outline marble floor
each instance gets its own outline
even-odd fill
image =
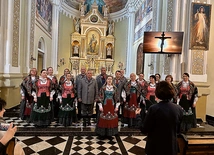
[[[60,154],[67,155],[144,155],[145,153],[144,149],[145,147],[145,136],[115,136],[111,139],[100,140],[95,136],[17,136],[18,143],[22,146],[26,155],[56,155]]]
[[[79,122],[75,123],[68,127],[64,127],[57,122],[58,121],[54,121],[46,128],[41,128],[35,127],[33,123],[29,123],[25,120],[21,120],[18,116],[18,109],[13,109],[10,113],[6,113],[6,117],[3,119],[8,123],[12,123],[18,127],[18,130],[16,134],[17,141],[22,147],[26,155],[59,155],[57,154],[66,155],[129,155],[145,155],[146,136],[141,134],[141,132],[137,129],[130,128],[126,125],[122,125],[120,120],[118,126],[119,130],[119,134],[111,139],[106,139],[102,140],[97,137],[95,132],[95,127],[96,123],[94,119],[91,120],[91,126],[83,127],[83,124],[81,120]],[[187,135],[193,136],[197,135],[202,136],[208,135],[206,136],[214,135],[214,127],[207,124],[208,123],[200,122],[198,127],[190,130]]]
[[[64,127],[60,125],[57,121],[53,121],[47,128],[39,128],[35,127],[33,123],[29,123],[24,120],[22,120],[18,117],[3,117],[7,124],[13,122],[18,128],[16,135],[17,141],[22,147],[26,155],[56,155],[60,154],[67,155],[125,155],[145,155],[145,150],[144,150],[146,142],[146,136],[143,136],[138,129],[131,129],[126,126],[127,125],[123,126],[119,121],[119,135],[111,137],[113,139],[99,139],[94,132],[96,123],[95,123],[93,118],[91,121],[91,126],[83,127],[82,121],[75,123],[68,127]]]

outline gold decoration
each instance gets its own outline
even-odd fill
[[[204,65],[204,51],[202,50],[192,50],[192,74],[199,75],[203,75]]]
[[[12,66],[14,67],[18,67],[18,63],[19,49],[19,30],[20,14],[20,0],[14,0],[14,6],[13,21],[13,43],[12,58]]]

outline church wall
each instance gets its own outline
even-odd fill
[[[64,69],[67,68],[71,69],[71,64],[69,59],[70,57],[70,34],[74,32],[73,22],[72,18],[70,18],[65,15],[61,13],[60,12],[59,19],[59,38],[58,43],[59,41],[58,52],[58,62],[57,62],[59,66],[58,69],[58,76],[59,78],[62,74],[63,76]],[[64,64],[62,63],[60,63],[60,59],[63,59],[64,57]]]
[[[123,69],[125,68],[126,60],[127,46],[128,30],[128,19],[125,19],[121,21],[115,23],[115,32],[114,34],[116,39],[115,42],[115,53],[114,58],[115,62],[114,63],[113,72],[114,72],[119,69],[118,67],[118,63],[121,62],[123,63]]]
[[[50,34],[46,33],[48,32],[46,31],[36,22],[35,28],[34,41],[34,52],[35,50],[33,57],[36,58],[36,61],[32,62],[35,64],[33,66],[37,68],[38,53],[38,44],[40,39],[42,38],[44,41],[44,49],[43,64],[43,68],[45,69],[50,66],[51,66],[51,62],[52,60],[51,59],[52,39],[50,35]],[[40,70],[38,70],[38,74],[40,74]]]
[[[19,86],[22,80],[23,76],[23,68],[26,67],[25,55],[26,49],[25,51],[26,36],[27,32],[26,31],[27,24],[26,19],[28,7],[28,3],[27,0],[22,0],[24,1],[17,1],[13,3],[8,3],[4,1],[1,6],[4,13],[4,18],[2,18],[5,24],[1,23],[1,43],[0,58],[1,56],[0,82],[0,97],[4,99],[7,103],[7,104],[6,108],[10,108],[19,104],[21,98],[20,93],[20,88]],[[11,47],[17,46],[17,55],[16,55],[12,52],[14,51],[12,48],[8,50],[7,48],[7,44],[11,44],[10,48]],[[14,34],[11,32],[16,32],[17,36],[15,38],[11,43],[10,40],[11,42],[9,35],[13,36],[14,39]],[[13,18],[18,18],[17,22],[12,22],[8,21]],[[11,15],[8,13],[9,9],[13,9],[14,14]],[[13,66],[13,61],[12,57],[13,58],[17,61],[17,65]],[[13,31],[9,29],[13,28]],[[12,24],[13,25],[11,27],[10,24]]]
[[[210,33],[209,47],[209,51],[207,53],[207,76],[208,76],[207,78],[208,82],[206,82],[210,85],[209,89],[211,90],[210,93],[207,98],[207,101],[206,114],[210,116],[214,117],[214,90],[213,92],[214,88],[214,74],[213,70],[214,62],[213,60],[214,56],[214,46],[213,42],[214,32],[214,10],[213,5],[214,7],[214,1],[212,0],[210,0],[210,4],[212,5],[211,18]]]

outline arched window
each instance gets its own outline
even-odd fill
[[[37,69],[39,72],[44,68],[45,68],[44,64],[44,60],[45,48],[45,43],[43,38],[41,37],[38,43],[38,54],[37,65]]]

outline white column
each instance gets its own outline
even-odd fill
[[[6,22],[5,26],[6,26],[4,30],[6,31],[5,34],[5,48],[4,52],[5,50],[4,56],[5,54],[4,65],[4,73],[9,73],[10,71],[10,67],[12,66],[11,64],[12,58],[11,60],[12,47],[14,47],[10,45],[13,45],[12,39],[13,37],[13,7],[14,9],[13,4],[13,0],[8,0],[7,3],[6,5],[5,3],[5,7],[7,7],[6,11],[7,16],[5,16],[5,20],[4,21]]]
[[[52,8],[52,50],[51,55],[52,59],[50,60],[52,60],[51,65],[53,68],[54,73],[58,72],[57,71],[57,63],[58,47],[58,33],[59,17],[59,5],[60,1],[58,0],[52,0],[53,7]]]
[[[129,7],[129,11],[128,24],[128,33],[127,48],[126,69],[126,76],[130,77],[129,76],[131,72],[136,72],[135,70],[136,66],[135,66],[136,64],[132,62],[135,62],[136,58],[137,57],[133,57],[136,55],[136,51],[133,51],[133,47],[134,35],[134,30],[135,16],[135,12],[133,7]]]

